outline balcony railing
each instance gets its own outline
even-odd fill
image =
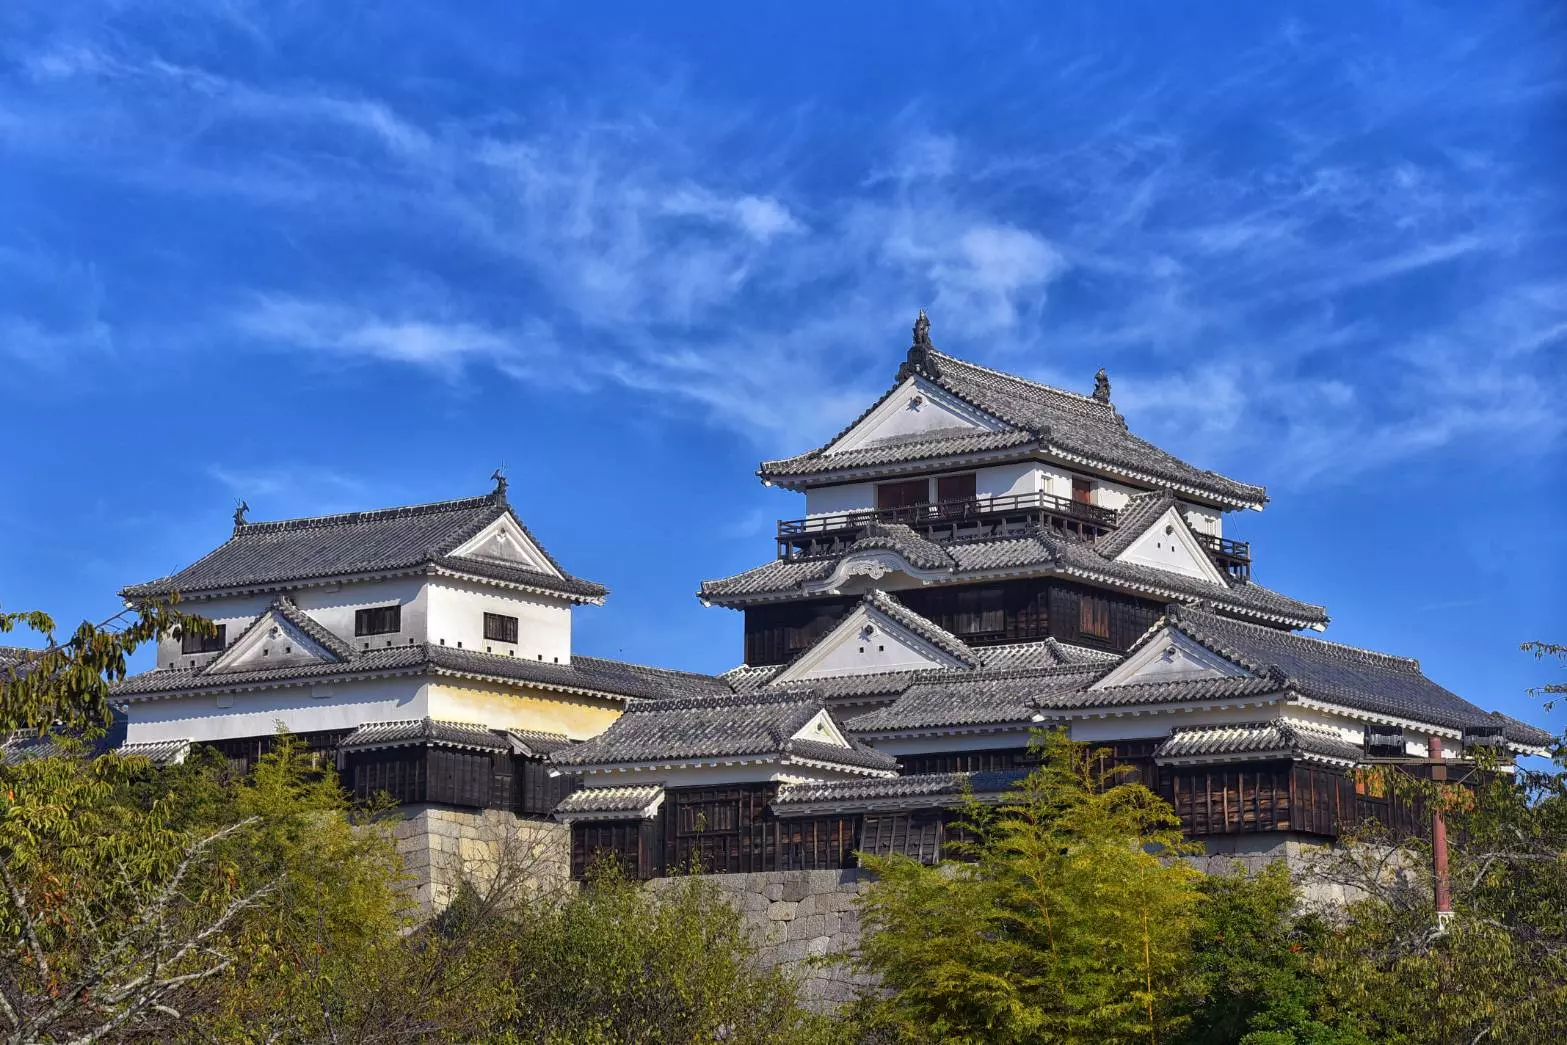
[[[1249,542],[1234,540],[1200,533],[1196,535],[1208,550],[1218,565],[1236,579],[1244,581],[1249,579],[1251,555]]]
[[[974,537],[999,536],[1043,524],[1075,537],[1091,539],[1116,528],[1117,512],[1046,493],[1027,493],[980,497],[881,509],[867,509],[778,522],[779,557],[788,559],[821,554],[835,554],[855,539],[859,530],[872,523],[901,523],[932,540],[948,541]]]

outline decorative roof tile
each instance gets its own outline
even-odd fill
[[[1062,456],[1147,481],[1160,481],[1236,504],[1260,506],[1266,499],[1266,490],[1198,469],[1129,432],[1107,398],[1102,399],[1056,389],[946,355],[926,345],[914,370],[952,395],[1009,426],[1005,431],[937,430],[905,440],[892,440],[832,453],[831,446],[894,393],[911,369],[906,364],[895,384],[866,413],[821,448],[791,458],[762,462],[758,474],[778,482],[806,479],[848,469],[887,466],[988,451],[1035,450]]]
[[[1269,722],[1176,729],[1153,753],[1158,762],[1199,761],[1245,758],[1276,757],[1296,759],[1314,759],[1351,764],[1359,762],[1363,755],[1361,747],[1347,741],[1336,731],[1303,723],[1283,720]]]
[[[267,588],[308,580],[369,574],[408,572],[433,566],[532,586],[589,600],[603,597],[604,587],[563,574],[559,577],[475,557],[455,557],[451,553],[511,509],[501,493],[485,496],[388,509],[285,520],[237,524],[228,540],[198,561],[171,575],[127,588],[120,594],[129,599],[157,598],[176,592],[189,596],[245,588]],[[514,514],[513,518],[553,566],[559,566]]]

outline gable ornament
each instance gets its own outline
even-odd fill
[[[929,336],[930,322],[925,310],[921,309],[914,323],[912,333],[912,342],[905,361],[901,366],[898,373],[898,380],[902,381],[913,375],[919,375],[931,380],[939,379],[939,369],[933,355],[934,347]]]
[[[1111,386],[1106,370],[1101,367],[1095,375],[1095,387],[1092,396],[1095,400],[1108,404],[1111,396]]]
[[[246,514],[249,509],[249,505],[245,500],[241,499],[236,504],[233,514],[233,523],[236,528],[243,526],[247,524]]]

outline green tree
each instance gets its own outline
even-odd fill
[[[45,645],[16,662],[0,662],[0,731],[62,729],[70,732],[105,728],[110,722],[110,685],[127,677],[127,658],[141,645],[168,633],[178,638],[186,631],[211,635],[215,626],[203,618],[178,611],[176,597],[166,602],[151,602],[123,612],[97,625],[84,620],[68,638],[59,639],[54,618],[40,611],[0,612],[0,635],[22,629],[38,633]]]
[[[721,1042],[739,1045],[827,1040],[833,1025],[801,1008],[794,983],[778,970],[758,968],[755,945],[742,919],[713,884],[699,875],[681,877],[657,894],[624,877],[612,862],[595,866],[580,892],[561,897],[525,901],[510,913],[508,976],[517,993],[509,1040],[550,1045],[671,1045],[693,1042]]]
[[[1181,1021],[1177,1002],[1186,989],[1190,939],[1197,922],[1199,873],[1177,856],[1189,852],[1172,809],[1121,767],[1101,768],[1109,760],[1055,731],[1038,738],[1040,765],[993,810],[970,801],[964,827],[971,840],[959,846],[966,860],[928,868],[901,856],[864,859],[880,877],[863,899],[862,969],[877,974],[889,993],[864,999],[861,1015],[870,1032],[906,1042],[1155,1042],[1172,1039]]]
[[[1370,1040],[1353,1028],[1331,1026],[1321,1018],[1324,986],[1313,965],[1324,945],[1329,926],[1318,915],[1301,912],[1299,892],[1285,864],[1276,861],[1253,876],[1242,871],[1206,877],[1200,885],[1205,898],[1193,943],[1193,995],[1186,1003],[1191,1017],[1179,1040],[1196,1045],[1370,1045]]]

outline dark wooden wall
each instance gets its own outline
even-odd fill
[[[1127,650],[1163,612],[1164,603],[1062,581],[1031,579],[992,584],[976,584],[892,592],[904,605],[975,646],[1020,642],[1053,637],[1066,642],[1117,651]],[[745,663],[755,666],[784,663],[824,635],[854,604],[853,598],[835,598],[747,608],[745,612]],[[1082,632],[1082,599],[1102,599],[1109,624],[1109,636],[1096,636]]]

